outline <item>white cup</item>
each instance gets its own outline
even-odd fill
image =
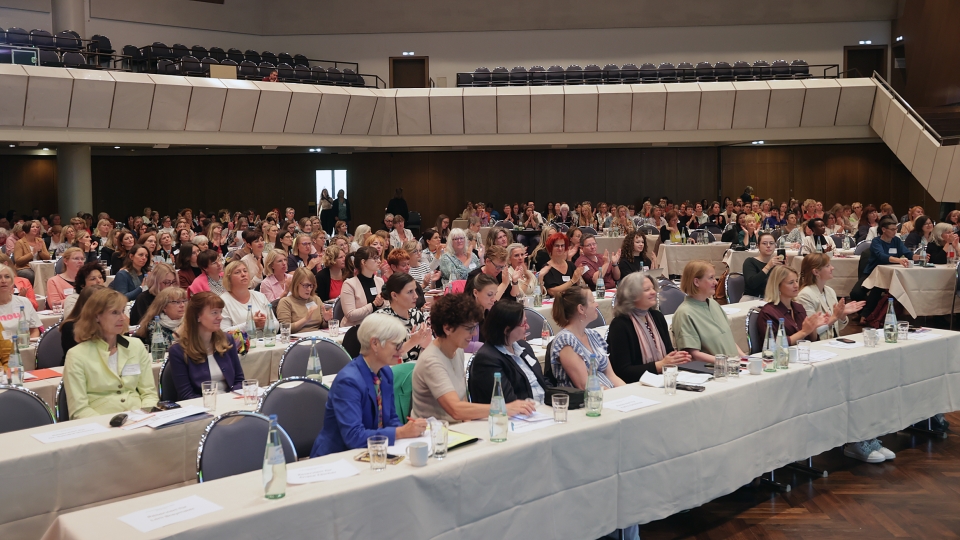
[[[798,362],[799,354],[798,348],[796,346],[792,346],[788,348],[788,357],[789,363],[794,363]]]
[[[421,467],[426,466],[428,461],[429,447],[426,442],[417,442],[409,445],[406,449],[406,454],[412,465],[416,467]]]
[[[762,363],[762,359],[758,358],[750,358],[748,364],[748,370],[751,375],[761,375],[763,368]]]

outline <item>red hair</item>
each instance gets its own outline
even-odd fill
[[[554,246],[556,242],[561,241],[566,244],[567,240],[567,236],[563,233],[558,232],[549,236],[546,242],[545,246],[548,253],[552,253]]]

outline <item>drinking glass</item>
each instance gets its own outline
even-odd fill
[[[727,378],[728,365],[727,362],[727,355],[715,355],[714,368],[714,380],[726,382]]]
[[[339,335],[339,320],[331,319],[328,323],[328,334],[331,339],[336,339]]]
[[[445,420],[431,420],[430,427],[433,449],[433,457],[439,460],[446,458],[447,452],[448,436],[449,422]]]
[[[810,363],[810,346],[811,342],[808,340],[801,340],[797,342],[798,356],[798,361],[801,363]]]
[[[752,241],[750,241],[749,246],[749,250],[751,251],[755,251],[757,248],[756,242]]]
[[[899,321],[897,325],[898,335],[898,341],[906,341],[908,338],[909,322],[905,321]]]
[[[554,414],[554,419],[556,423],[566,423],[567,419],[567,414],[569,403],[569,394],[554,394],[552,397],[552,403]]]
[[[250,407],[254,407],[257,405],[258,401],[259,381],[255,379],[247,379],[242,382],[242,392],[245,406]]]
[[[664,386],[666,396],[667,395],[676,395],[676,388],[678,372],[677,366],[667,366],[663,368]]]
[[[201,383],[202,392],[203,408],[212,413],[216,411],[217,397],[218,387],[216,382],[210,381],[206,381]]]
[[[387,459],[388,437],[378,435],[367,438],[368,452],[371,470],[378,472],[386,468]]]
[[[280,323],[280,343],[284,345],[288,345],[290,341],[291,329],[291,323]]]
[[[740,359],[739,357],[727,358],[727,373],[729,377],[739,378],[741,368]]]
[[[869,348],[874,348],[878,346],[879,340],[879,335],[876,329],[870,328],[863,328],[863,337],[864,345]]]

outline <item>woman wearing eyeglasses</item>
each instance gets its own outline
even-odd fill
[[[277,309],[277,318],[279,322],[291,324],[291,332],[312,331],[327,327],[327,322],[332,316],[332,310],[325,309],[323,302],[316,294],[317,284],[316,278],[311,271],[305,268],[299,268],[294,272],[289,284],[289,294],[280,299]]]
[[[153,323],[155,317],[160,317],[160,329],[168,346],[178,340],[177,331],[181,324],[186,309],[187,297],[186,291],[178,287],[167,287],[159,293],[139,320],[139,327],[134,335],[142,340],[147,347],[151,346],[154,327]]]
[[[344,315],[340,325],[345,327],[359,324],[368,316],[385,304],[384,298],[379,294],[383,284],[383,280],[375,274],[380,265],[380,257],[376,249],[365,245],[357,250],[354,257],[354,261],[358,271],[357,276],[346,280],[343,285],[340,297],[341,305]]]
[[[148,310],[152,303],[160,292],[168,288],[177,286],[178,282],[178,277],[174,269],[166,263],[155,263],[150,275],[145,279],[148,289],[140,293],[136,298],[130,312],[130,321],[139,321]]]
[[[442,279],[444,283],[460,280],[466,280],[469,273],[480,266],[480,260],[478,256],[470,251],[468,247],[466,234],[462,229],[454,228],[450,233],[445,251],[441,258],[440,267]]]
[[[315,442],[310,454],[311,458],[352,449],[366,448],[368,438],[377,435],[387,437],[391,446],[399,439],[420,437],[426,429],[426,419],[409,419],[405,424],[398,418],[394,399],[393,374],[389,366],[399,363],[401,350],[406,340],[407,331],[403,324],[395,318],[384,314],[372,314],[360,324],[357,335],[360,345],[360,355],[339,371],[335,380],[331,386],[325,408],[323,427]]]

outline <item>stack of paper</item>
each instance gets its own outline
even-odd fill
[[[287,482],[292,485],[334,480],[349,477],[359,474],[359,470],[348,461],[342,459],[335,462],[303,467],[288,469],[287,474]]]
[[[702,385],[713,377],[709,374],[680,371],[677,377],[677,382],[681,384],[698,385]],[[664,388],[664,378],[662,374],[657,374],[650,372],[645,372],[641,377],[639,382],[644,385],[659,388]]]
[[[510,417],[510,431],[516,433],[521,433],[543,428],[555,424],[552,415],[548,415],[537,411],[527,415],[517,415]]]
[[[661,403],[660,402],[634,395],[632,395],[622,398],[604,403],[603,407],[623,412],[627,412]]]

